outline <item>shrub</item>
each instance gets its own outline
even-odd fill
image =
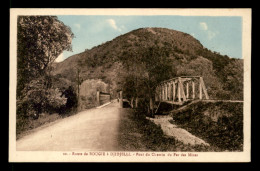
[[[69,112],[75,108],[76,108],[78,103],[77,96],[77,95],[72,86],[70,86],[62,92],[62,96],[63,94],[67,100],[66,104],[62,106],[59,110],[59,113],[62,114]],[[82,99],[83,97],[85,101],[86,99],[86,97],[85,96],[81,96]]]
[[[173,114],[173,118],[178,125],[185,128],[192,133],[198,136],[203,138],[210,144],[216,146],[222,150],[239,151],[243,151],[243,105],[238,103],[225,103],[221,102],[215,103],[210,103],[206,104],[201,102],[202,103],[194,104],[184,111],[180,111]],[[218,121],[216,122],[213,121],[210,116],[203,114],[209,107],[212,112],[215,110],[220,110],[220,109],[224,111],[224,113],[218,117]]]
[[[44,111],[48,112],[52,112],[58,109],[64,105],[66,104],[67,98],[63,96],[62,95],[62,94],[58,88],[47,88],[45,79],[43,78],[38,78],[40,79],[32,80],[29,84],[28,83],[23,91],[24,96],[23,97],[23,98],[17,100],[18,105],[17,112],[19,114],[26,115],[30,115],[30,113],[32,113],[38,115]]]

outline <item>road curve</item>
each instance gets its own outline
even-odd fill
[[[116,150],[117,146],[117,139],[118,129],[120,117],[120,112],[119,105],[116,101],[102,108],[97,109],[97,108],[84,111],[70,117],[63,119],[52,125],[48,127],[39,130],[16,141],[16,147],[17,151],[74,151],[78,150],[107,151],[112,151]]]

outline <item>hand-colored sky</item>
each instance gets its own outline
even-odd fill
[[[57,16],[64,24],[70,27],[75,36],[72,42],[73,52],[64,51],[57,59],[56,61],[62,61],[72,55],[82,52],[86,49],[90,49],[95,46],[102,44],[128,32],[139,28],[150,27],[158,27],[167,28],[184,32],[191,35],[200,41],[203,46],[213,51],[219,52],[221,54],[236,58],[242,58],[242,17],[217,17],[195,16],[102,16],[98,15],[96,16],[86,15],[84,16],[70,15]]]

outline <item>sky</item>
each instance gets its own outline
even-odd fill
[[[73,52],[64,51],[55,61],[60,62],[71,56],[82,52],[86,49],[90,49],[96,46],[111,40],[119,36],[139,28],[152,27],[158,27],[171,29],[187,33],[191,35],[195,38],[200,41],[203,46],[213,51],[219,52],[220,54],[235,58],[242,58],[242,17],[225,17],[193,16],[176,16],[172,15],[166,16],[117,16],[113,15],[109,16],[96,15],[62,15],[57,18],[66,25],[70,27],[75,36],[72,42],[72,46]]]

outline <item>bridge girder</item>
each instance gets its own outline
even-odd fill
[[[203,78],[199,76],[180,76],[182,77],[178,77],[163,81],[156,87],[156,91],[155,96],[156,101],[163,101],[173,103],[182,103],[188,100],[194,100],[198,98],[201,99],[206,98],[204,99],[209,99],[209,98],[205,84]],[[198,87],[198,92],[196,91],[196,87]],[[190,90],[190,86],[192,87]]]

